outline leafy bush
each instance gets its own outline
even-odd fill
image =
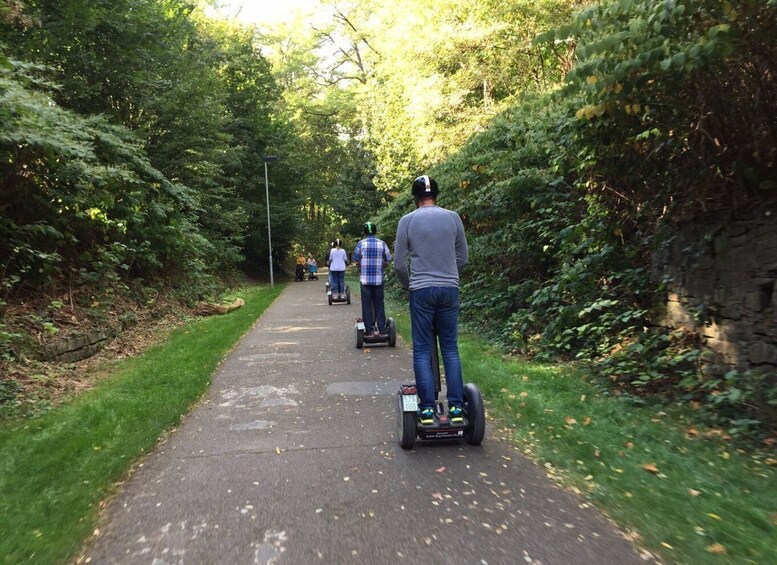
[[[721,378],[705,380],[700,383],[702,390],[706,392],[706,399],[712,416],[728,428],[729,433],[736,435],[763,430],[771,430],[777,427],[777,381],[777,375],[759,371],[743,371],[731,370]]]
[[[577,60],[562,89],[550,95],[525,96],[433,171],[441,186],[440,204],[458,210],[465,223],[471,252],[461,297],[465,322],[509,349],[545,358],[590,360],[599,372],[640,393],[656,392],[710,401],[722,418],[769,421],[768,379],[740,379],[737,386],[699,380],[698,336],[651,330],[651,311],[663,299],[664,283],[650,278],[651,253],[662,245],[659,223],[677,220],[711,207],[747,205],[774,197],[777,95],[772,81],[761,80],[775,74],[776,3],[746,1],[737,6],[721,0],[661,2],[620,0],[597,4],[581,12],[570,24],[539,37],[536,42],[576,46]],[[401,198],[380,220],[393,225],[411,203]],[[718,391],[714,397],[703,393],[700,382]]]
[[[196,199],[186,187],[172,183],[150,165],[137,139],[125,128],[111,124],[101,117],[84,118],[56,106],[45,90],[48,86],[40,77],[43,69],[4,59],[0,69],[0,106],[4,118],[0,127],[0,158],[6,165],[0,184],[0,255],[3,259],[3,270],[0,274],[6,296],[21,285],[43,287],[62,277],[76,283],[107,286],[126,276],[146,277],[188,269],[208,249],[205,240],[198,236],[192,220]]]

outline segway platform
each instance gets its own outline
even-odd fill
[[[396,347],[396,329],[394,319],[390,317],[387,320],[387,329],[386,333],[381,333],[376,336],[373,332],[367,335],[365,325],[362,319],[358,318],[355,325],[356,337],[356,347],[360,349],[367,345],[385,345],[391,347]]]
[[[351,296],[349,287],[346,285],[344,293],[338,297],[338,295],[332,291],[330,286],[327,290],[328,300],[328,304],[331,305],[335,303],[344,303],[351,304]]]
[[[463,440],[472,445],[481,445],[485,435],[485,409],[481,393],[475,383],[465,383],[463,391],[463,421],[455,423],[451,422],[439,397],[441,390],[441,383],[437,337],[435,332],[431,356],[432,368],[435,379],[435,396],[434,420],[433,424],[423,424],[419,421],[417,388],[415,384],[402,384],[397,395],[398,433],[400,446],[405,449],[413,449],[417,437],[424,440]]]

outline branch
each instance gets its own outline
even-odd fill
[[[308,110],[301,110],[304,114],[322,117],[332,117],[338,114],[338,111],[333,111],[329,113],[316,112]]]

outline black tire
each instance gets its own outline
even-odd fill
[[[402,395],[400,391],[397,396],[398,406],[397,404],[398,414],[398,433],[400,446],[404,449],[408,450],[414,448],[417,431],[417,415],[412,412],[405,412],[403,409]]]
[[[364,330],[361,330],[357,329],[356,334],[356,347],[357,349],[361,349],[363,348],[364,340]]]
[[[485,431],[485,410],[482,396],[477,386],[471,382],[464,385],[464,407],[465,416],[468,421],[468,425],[465,431],[465,440],[472,445],[480,445],[484,439]]]
[[[391,348],[396,346],[396,329],[395,324],[393,318],[388,318],[387,322],[388,330],[388,344]]]
[[[349,306],[351,303],[351,297],[350,290],[347,286],[346,289],[346,301]]]
[[[333,302],[332,295],[333,294],[329,294],[328,297],[328,304],[331,306]]]

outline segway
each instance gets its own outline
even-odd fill
[[[332,291],[330,286],[327,290],[328,300],[328,304],[331,305],[334,303],[344,303],[351,304],[351,296],[349,287],[346,285],[344,293],[339,296]]]
[[[399,443],[403,449],[413,449],[417,437],[424,440],[463,440],[472,445],[481,445],[485,434],[485,410],[481,393],[474,383],[465,383],[463,391],[463,421],[456,423],[451,422],[445,411],[444,403],[439,399],[441,388],[441,378],[439,360],[437,334],[433,331],[432,368],[435,378],[435,407],[434,422],[430,424],[421,424],[418,417],[418,402],[417,389],[415,383],[401,385],[397,396],[398,406],[398,427]]]
[[[394,319],[389,317],[386,323],[386,332],[375,335],[374,332],[377,328],[377,325],[374,326],[373,331],[366,335],[366,329],[362,318],[358,318],[355,325],[356,335],[356,348],[361,349],[366,345],[385,345],[392,347],[396,347],[396,329]]]

